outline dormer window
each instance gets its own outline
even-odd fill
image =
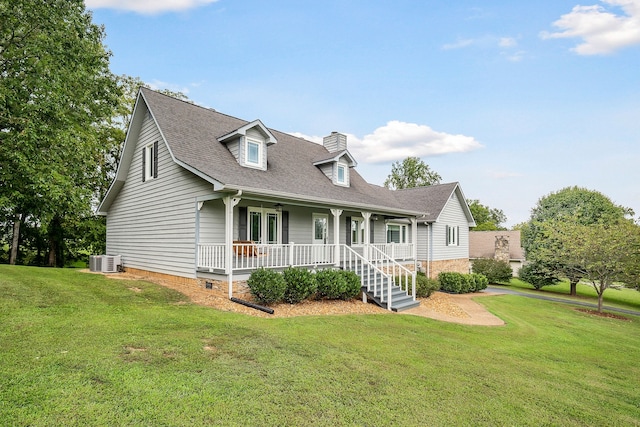
[[[271,132],[264,125],[260,120],[256,120],[245,125],[225,135],[218,138],[218,141],[226,145],[237,161],[240,166],[267,171],[267,147],[277,143],[277,141]]]
[[[262,142],[258,141],[248,138],[246,138],[245,149],[246,156],[245,160],[248,165],[260,167],[261,165],[261,152]]]
[[[356,162],[348,151],[345,150],[337,153],[332,153],[327,157],[321,159],[312,163],[316,166],[331,180],[333,184],[338,186],[349,187],[350,185],[349,169],[356,166]]]
[[[343,185],[347,183],[346,178],[346,167],[343,165],[338,164],[340,165],[337,165],[337,177],[336,179],[338,184],[343,184]]]

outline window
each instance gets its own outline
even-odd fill
[[[248,165],[259,166],[261,165],[261,142],[247,138],[246,137],[246,142],[245,146],[246,152],[245,160]]]
[[[351,244],[364,244],[364,223],[362,218],[352,218],[351,223]]]
[[[250,240],[260,244],[278,244],[281,239],[280,227],[281,221],[280,213],[274,210],[259,208],[249,208],[249,233],[248,233]]]
[[[459,244],[459,227],[457,226],[447,226],[446,229],[446,238],[447,246],[458,246]]]
[[[407,225],[399,224],[387,224],[387,243],[407,243]]]
[[[346,169],[344,165],[338,165],[337,168],[337,183],[342,184],[346,184]]]
[[[158,143],[157,141],[144,147],[142,155],[142,170],[143,182],[152,179],[157,178],[158,174]]]

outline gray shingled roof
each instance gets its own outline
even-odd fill
[[[367,183],[354,168],[350,168],[350,187],[335,186],[314,163],[321,159],[331,158],[332,154],[328,152],[324,146],[268,128],[278,142],[267,148],[268,171],[241,167],[226,146],[217,139],[234,131],[249,122],[189,103],[143,88],[141,93],[158,125],[171,151],[177,160],[231,189],[244,189],[265,194],[274,193],[292,198],[319,199],[329,202],[342,202],[347,206],[364,205],[387,209],[394,212],[422,213],[435,220],[458,183],[445,184],[399,191],[394,191]]]

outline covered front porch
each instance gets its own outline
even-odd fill
[[[260,268],[283,269],[288,267],[323,268],[334,267],[353,270],[361,277],[363,289],[373,289],[378,286],[377,296],[385,300],[384,294],[391,295],[391,288],[395,285],[396,277],[400,277],[406,291],[408,286],[415,286],[415,263],[417,256],[417,226],[415,217],[408,217],[394,212],[358,210],[353,207],[338,208],[325,204],[252,197],[239,193],[232,195],[217,195],[197,202],[197,234],[195,266],[198,277],[214,277],[228,282],[230,299],[233,292],[233,280],[245,280],[252,271]],[[369,283],[368,275],[375,279]]]

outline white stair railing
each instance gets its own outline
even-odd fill
[[[411,294],[414,301],[416,300],[416,272],[410,270],[396,261],[378,248],[374,246],[371,246],[371,250],[369,251],[371,262],[380,267],[380,269],[391,276],[393,282],[395,282],[397,276],[399,283],[394,283],[406,292],[408,289],[409,279],[411,279],[412,290]]]
[[[367,292],[372,293],[374,297],[380,298],[380,302],[387,304],[387,309],[391,311],[392,299],[392,286],[393,282],[392,277],[379,268],[364,257],[356,252],[350,247],[346,245],[341,245],[343,250],[341,259],[343,263],[344,268],[356,272],[361,280],[361,286],[365,287],[364,276],[367,272],[368,280],[366,284]],[[386,299],[383,291],[384,283],[386,277],[388,286]],[[379,280],[381,285],[379,291],[374,284]],[[365,272],[365,268],[369,271]]]

